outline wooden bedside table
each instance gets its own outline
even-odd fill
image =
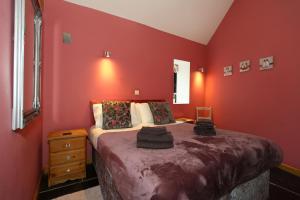
[[[174,120],[179,121],[186,123],[194,124],[195,122],[195,120],[194,119],[182,117],[183,118],[178,118]]]
[[[48,185],[49,187],[56,184],[65,182],[66,180],[82,179],[86,177],[86,143],[87,131],[84,129],[77,129],[75,130],[56,131],[48,134],[49,152],[49,164]]]

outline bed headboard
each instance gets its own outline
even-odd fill
[[[164,102],[167,100],[157,99],[151,99],[147,100],[128,100],[131,102],[140,103],[155,102]]]
[[[142,99],[140,100],[92,100],[90,101],[90,105],[96,104],[98,103],[102,103],[104,101],[126,101],[139,103],[154,102],[163,102],[167,100],[159,99]]]

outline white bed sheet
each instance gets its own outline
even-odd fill
[[[97,145],[98,137],[102,134],[112,132],[122,132],[127,131],[138,130],[142,128],[144,126],[152,127],[159,126],[169,126],[179,124],[185,122],[180,121],[176,121],[176,123],[167,124],[161,125],[154,125],[154,123],[146,123],[142,124],[142,123],[138,125],[131,128],[115,129],[106,130],[99,128],[97,128],[94,126],[91,127],[89,132],[89,136],[88,136],[90,141],[95,149],[97,149]]]

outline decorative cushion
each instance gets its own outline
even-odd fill
[[[149,106],[153,116],[154,124],[159,125],[163,124],[174,123],[175,121],[173,117],[172,113],[170,109],[169,103],[165,102],[149,102]]]
[[[131,121],[133,126],[136,126],[140,124],[141,123],[142,123],[141,119],[138,112],[136,108],[136,103],[132,102],[131,101],[130,107]]]
[[[93,104],[93,112],[95,123],[95,127],[98,128],[102,128],[103,118],[102,108],[102,104]]]
[[[106,101],[108,102],[103,102],[102,106],[103,116],[103,129],[111,129],[128,128],[132,127],[131,117],[130,112],[130,102]]]
[[[136,107],[139,115],[143,124],[152,123],[154,122],[151,110],[150,109],[148,103],[136,103]]]

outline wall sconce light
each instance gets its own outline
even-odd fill
[[[109,58],[111,57],[112,52],[108,51],[104,51],[104,57]]]
[[[202,73],[204,73],[204,67],[200,67],[196,70]]]

